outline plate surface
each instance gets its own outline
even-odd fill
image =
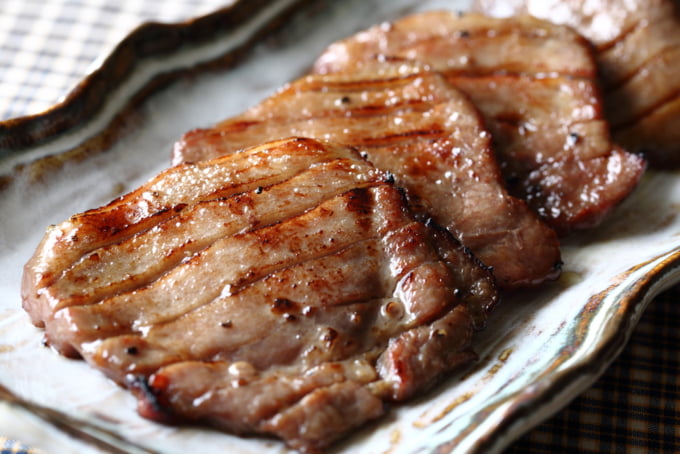
[[[172,143],[186,130],[211,124],[247,108],[306,71],[315,58],[329,43],[373,24],[419,10],[441,9],[466,10],[467,1],[357,0],[318,2],[260,1],[257,8],[216,12],[192,23],[137,29],[85,83],[85,90],[73,94],[64,104],[34,118],[0,124],[0,286],[0,401],[0,427],[29,442],[50,440],[64,452],[95,452],[99,451],[182,453],[199,448],[204,452],[227,451],[238,454],[287,452],[280,442],[256,438],[244,439],[201,428],[172,428],[157,425],[136,416],[134,399],[81,361],[68,360],[41,346],[42,332],[31,325],[20,307],[21,270],[49,224],[60,222],[72,214],[101,205],[137,186],[168,165]],[[370,425],[333,450],[338,453],[497,452],[534,425],[550,416],[592,383],[620,351],[649,301],[659,292],[680,280],[680,174],[647,172],[636,192],[598,229],[568,238],[563,246],[564,274],[560,281],[506,298],[494,313],[486,330],[476,337],[479,360],[421,398],[391,410],[388,416]],[[128,77],[111,77],[116,58],[130,59]],[[84,103],[92,112],[76,121],[65,117],[71,108]],[[101,99],[89,106],[86,90],[103,80]],[[78,443],[43,421],[58,422],[62,430],[95,443],[94,447]],[[271,21],[298,3],[298,13],[284,21]],[[184,37],[174,45],[166,43],[164,32]],[[236,48],[248,50],[244,58],[234,59]],[[273,25],[281,26],[266,38],[262,32]]]

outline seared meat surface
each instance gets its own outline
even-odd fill
[[[560,255],[557,237],[523,202],[507,194],[491,145],[491,138],[484,128],[481,118],[466,96],[450,86],[440,74],[412,64],[378,62],[375,66],[349,74],[313,75],[294,81],[269,98],[241,115],[226,120],[209,129],[190,131],[175,146],[174,163],[199,161],[235,151],[261,141],[279,137],[300,136],[327,139],[356,147],[375,165],[394,174],[398,185],[405,187],[411,204],[423,218],[430,217],[447,228],[486,265],[492,267],[500,285],[507,288],[538,284],[559,274]]]
[[[47,342],[68,356],[80,356],[117,382],[134,390],[141,415],[164,421],[204,421],[236,433],[264,433],[281,437],[292,447],[309,451],[321,449],[348,431],[384,413],[383,402],[403,400],[425,390],[451,370],[473,359],[470,342],[474,329],[482,327],[497,298],[493,275],[445,230],[413,219],[402,192],[385,172],[378,170],[351,149],[309,139],[290,139],[273,142],[216,159],[169,168],[138,189],[102,207],[79,214],[49,229],[24,272],[23,303],[35,324],[45,326]]]
[[[472,4],[476,10],[492,15],[529,14],[555,23],[570,25],[594,44],[603,84],[606,114],[611,123],[614,139],[628,149],[645,151],[653,165],[680,165],[680,69],[680,4],[675,0],[602,0],[595,1],[575,0],[477,0]]]
[[[644,160],[612,144],[603,114],[597,83],[597,71],[587,42],[568,28],[525,16],[505,19],[496,19],[474,14],[459,15],[448,12],[431,12],[409,16],[389,24],[378,25],[330,46],[317,61],[314,69],[318,73],[354,72],[366,62],[372,66],[374,58],[415,60],[428,64],[445,74],[450,82],[469,96],[482,113],[497,145],[496,149],[503,173],[511,193],[523,199],[553,227],[562,234],[596,225],[634,188],[644,168]]]

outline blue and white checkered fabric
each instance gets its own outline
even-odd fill
[[[0,437],[0,454],[39,454],[40,452],[30,448],[27,446],[15,440],[10,439],[2,437]]]
[[[177,22],[208,13],[220,7],[230,5],[234,0],[48,0],[1,0],[0,5],[0,120],[39,113],[55,104],[83,78],[100,57],[106,56],[121,39],[136,27],[146,21]]]

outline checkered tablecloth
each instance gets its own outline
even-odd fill
[[[648,307],[624,351],[597,382],[562,411],[524,436],[511,447],[506,454],[549,453],[680,453],[680,332],[677,327],[680,316],[680,285],[660,294]]]
[[[0,454],[40,454],[40,452],[16,440],[15,440],[0,436]]]
[[[74,86],[100,57],[106,56],[123,37],[144,21],[176,22],[207,13],[233,1],[226,0],[0,0],[0,120],[40,112],[52,105]]]
[[[680,452],[679,386],[680,382],[678,318],[680,303],[680,285],[662,294],[651,303],[625,350],[597,383],[561,412],[524,436],[507,450],[512,454],[576,452],[610,453],[639,452],[662,453]],[[0,0],[0,120],[40,112],[55,103],[77,83],[97,60],[108,53],[125,35],[145,20],[178,21],[208,12],[230,2],[224,0]],[[28,452],[21,442],[4,439],[0,426],[0,454]]]

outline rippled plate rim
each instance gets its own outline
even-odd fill
[[[98,100],[109,98],[113,89],[120,86],[135,70],[137,62],[177,52],[188,43],[192,45],[201,44],[214,39],[228,27],[234,26],[263,7],[280,3],[293,7],[297,4],[304,4],[306,0],[234,0],[232,4],[206,14],[175,23],[148,21],[139,25],[114,46],[111,52],[93,66],[80,82],[59,101],[42,112],[0,121],[0,158],[9,153],[25,151],[57,136],[78,129],[82,123],[86,123],[106,104]],[[279,20],[285,20],[288,10],[282,13],[255,33],[252,39],[257,40],[265,33],[280,25]],[[255,43],[246,41],[243,50],[247,51]],[[206,67],[194,68],[200,70]]]
[[[515,440],[566,406],[581,393],[593,385],[623,350],[645,309],[658,294],[680,282],[680,249],[676,248],[633,267],[615,277],[619,282],[609,286],[607,290],[595,293],[581,311],[578,329],[572,332],[573,342],[563,347],[564,351],[560,359],[551,365],[557,368],[564,362],[573,358],[580,348],[586,348],[587,352],[582,354],[579,360],[562,372],[550,374],[548,370],[543,377],[549,381],[525,392],[506,402],[509,407],[502,422],[475,443],[474,453],[497,452],[508,446]],[[588,349],[586,340],[597,314],[608,309],[616,309],[615,323],[604,327],[604,332],[599,338],[595,349]],[[439,446],[438,452],[455,453],[455,445]]]

